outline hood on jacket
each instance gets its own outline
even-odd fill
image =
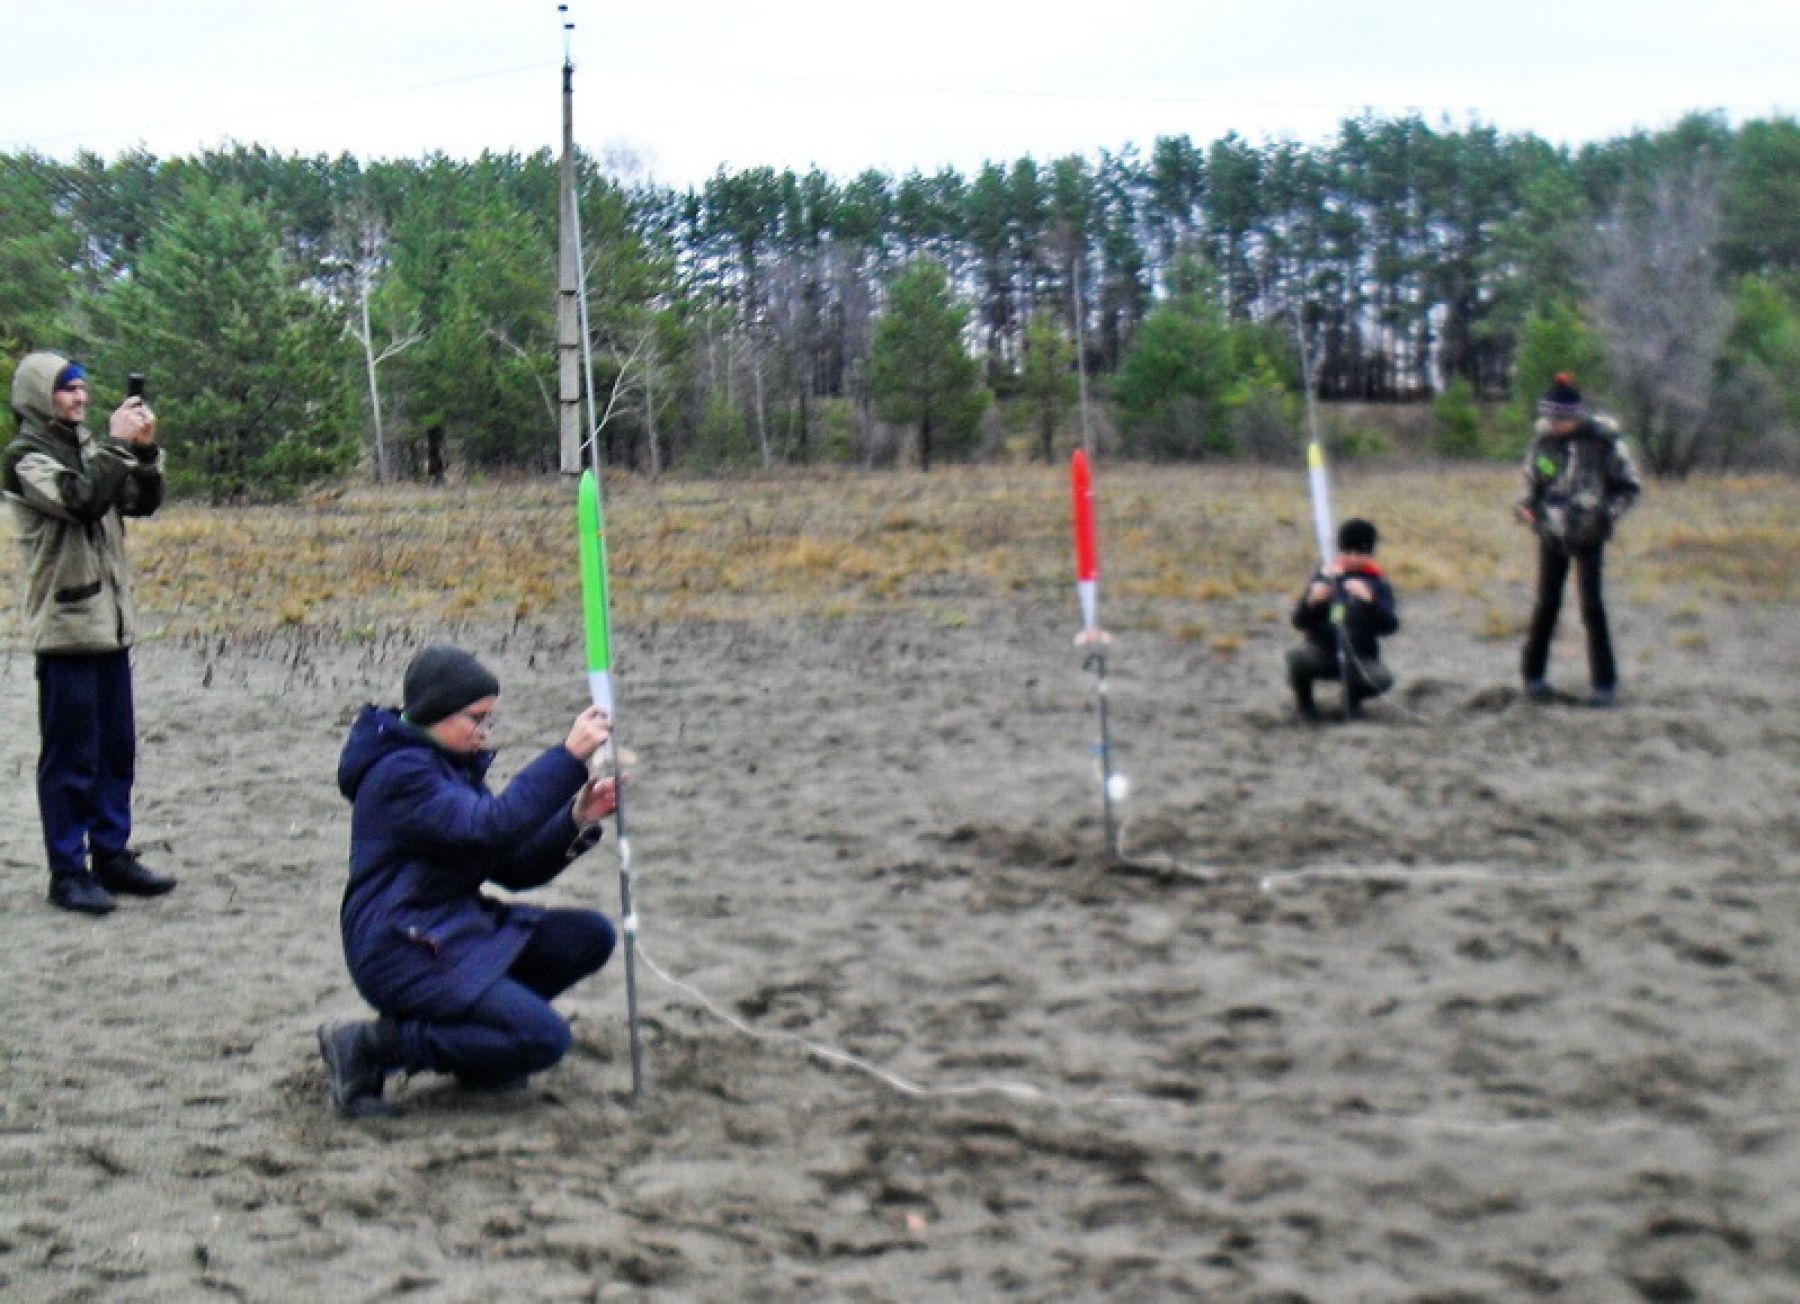
[[[12,380],[11,407],[22,423],[28,422],[47,427],[55,421],[52,399],[55,378],[69,363],[68,359],[55,353],[41,351],[29,354],[20,362]]]
[[[370,704],[363,707],[353,722],[340,757],[337,779],[340,792],[351,802],[355,801],[358,789],[375,765],[390,755],[407,750],[422,749],[441,757],[454,766],[471,770],[477,779],[484,777],[494,758],[494,753],[486,750],[465,756],[445,751],[426,733],[404,720],[397,710]]]
[[[1539,416],[1533,423],[1533,433],[1535,438],[1563,438],[1572,439],[1583,436],[1589,436],[1612,440],[1620,438],[1621,432],[1616,420],[1609,415],[1598,413],[1583,413],[1575,428],[1565,434],[1560,435],[1554,430],[1551,420]]]

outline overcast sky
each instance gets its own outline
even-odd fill
[[[1473,4],[1451,0],[912,0],[884,5],[863,0],[571,0],[577,143],[597,155],[635,158],[645,175],[679,186],[699,183],[718,168],[814,166],[844,179],[865,168],[975,171],[983,161],[1149,147],[1158,135],[1186,134],[1202,146],[1233,129],[1253,143],[1285,135],[1309,144],[1330,140],[1342,118],[1368,109],[1386,117],[1412,111],[1460,127],[1474,120],[1568,144],[1668,126],[1689,110],[1723,110],[1732,122],[1800,111],[1800,5],[1788,0],[1571,0]],[[289,153],[400,157],[557,147],[563,35],[554,0],[88,0],[68,5],[0,0],[0,150],[67,158],[83,147],[110,158],[135,145],[167,158],[238,140]]]

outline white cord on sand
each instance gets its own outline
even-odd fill
[[[1531,873],[1513,874],[1477,869],[1423,869],[1361,868],[1344,866],[1289,870],[1266,874],[1259,879],[1259,891],[1272,895],[1286,885],[1316,880],[1380,883],[1390,883],[1401,886],[1422,882],[1489,882],[1501,885],[1591,891],[1604,885],[1588,882],[1572,882],[1566,876]]]
[[[1079,1098],[1060,1095],[1025,1082],[994,1080],[935,1087],[925,1086],[852,1054],[791,1033],[757,1029],[727,1011],[699,989],[665,972],[639,945],[637,956],[651,972],[727,1025],[756,1041],[795,1044],[816,1058],[860,1071],[912,1098],[952,1098],[991,1094],[1073,1110],[1103,1106],[1168,1109],[1185,1115],[1231,1113],[1268,1106],[1305,1106],[1305,1102],[1275,1094],[1199,1104],[1174,1097],[1115,1092]],[[1533,1131],[1590,1135],[1636,1131],[1666,1132],[1672,1124],[1664,1120],[1623,1118],[1586,1123],[1528,1118],[1493,1120],[1466,1119],[1371,1109],[1333,1110],[1313,1107],[1309,1116],[1340,1124],[1394,1125],[1408,1128],[1477,1134],[1503,1134]],[[1732,1122],[1739,1127],[1774,1125],[1790,1117],[1792,1112]]]
[[[856,1069],[874,1077],[906,1095],[918,1097],[1002,1094],[1016,1099],[1055,1100],[1049,1094],[1030,1084],[998,1081],[982,1082],[937,1088],[925,1087],[850,1053],[828,1047],[791,1033],[756,1029],[728,1012],[698,989],[668,974],[644,951],[640,943],[637,957],[663,981],[685,994],[717,1018],[755,1040],[796,1044],[817,1058]]]

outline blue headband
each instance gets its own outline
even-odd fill
[[[77,362],[71,362],[57,374],[53,386],[53,392],[70,388],[77,382],[85,381],[87,374],[83,366]]]

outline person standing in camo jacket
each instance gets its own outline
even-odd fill
[[[1616,701],[1618,675],[1602,593],[1604,547],[1616,525],[1638,500],[1642,486],[1623,437],[1611,419],[1589,414],[1570,374],[1559,374],[1538,404],[1539,419],[1522,468],[1523,490],[1514,510],[1517,519],[1535,530],[1540,550],[1535,607],[1521,660],[1526,695],[1539,702],[1555,697],[1546,677],[1550,644],[1557,622],[1568,571],[1573,564],[1587,645],[1591,689],[1588,704],[1607,708]]]
[[[0,459],[0,474],[20,549],[24,623],[36,662],[41,745],[37,790],[51,879],[48,899],[61,909],[98,915],[114,909],[114,893],[156,897],[176,887],[176,879],[148,870],[129,847],[136,738],[129,650],[135,640],[135,616],[125,550],[125,517],[147,517],[160,507],[164,490],[162,453],[155,441],[156,417],[141,397],[131,397],[110,415],[105,435],[96,436],[83,424],[90,398],[83,366],[51,352],[35,352],[20,360],[10,398],[20,428]]]

